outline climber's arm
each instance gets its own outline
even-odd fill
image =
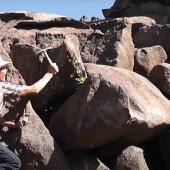
[[[41,79],[32,85],[30,86],[25,85],[21,87],[21,96],[24,96],[32,94],[38,94],[46,85],[53,76],[54,75],[50,73],[46,73]]]
[[[43,89],[53,76],[55,74],[59,72],[58,67],[54,62],[52,67],[51,65],[50,65],[47,73],[38,81],[37,82],[30,86],[25,85],[21,87],[21,96],[24,96],[32,94],[37,94]]]

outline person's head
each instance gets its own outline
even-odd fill
[[[11,62],[3,60],[0,56],[0,81],[5,81],[7,70],[7,68]]]

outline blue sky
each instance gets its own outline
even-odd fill
[[[75,19],[80,19],[81,16],[86,15],[89,19],[94,16],[101,18],[105,18],[104,17],[102,13],[102,9],[109,8],[113,5],[114,1],[115,0],[1,0],[0,7],[0,12],[8,11],[6,12],[13,11],[25,11],[38,12],[42,12],[58,14],[68,16]]]

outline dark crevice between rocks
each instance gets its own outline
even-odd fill
[[[143,152],[145,160],[149,169],[150,170],[163,170],[165,169],[163,161],[161,156],[160,149],[160,136],[157,136],[150,140],[139,145],[135,145],[135,143],[133,146],[143,149]],[[131,146],[131,144],[122,145],[120,148],[120,145],[117,149],[117,147],[114,149],[113,150],[115,142],[108,144],[107,144],[95,149],[91,151],[91,155],[92,154],[97,157],[107,166],[111,169],[115,169],[117,158],[126,147]],[[103,156],[103,152],[102,147],[104,150],[104,154]]]
[[[135,35],[138,33],[139,29],[143,27],[145,25],[141,23],[135,23],[133,24],[132,25],[132,31],[131,36],[132,34],[132,39],[134,39]],[[134,43],[134,45],[135,45],[135,44]]]
[[[55,97],[51,97],[51,98],[45,106],[40,108],[37,111],[36,106],[33,105],[35,104],[32,104],[34,109],[35,109],[36,112],[39,116],[47,128],[48,126],[48,125],[51,115],[57,111],[58,109],[59,111],[59,109],[66,100],[68,98],[65,96],[61,97],[63,98],[58,99]]]
[[[109,143],[101,146],[92,150],[91,153],[92,154],[98,158],[98,159],[108,167],[111,169],[115,169],[116,163],[117,158],[126,147],[131,146],[127,144],[125,144],[124,145],[119,139],[114,142]],[[121,145],[117,145],[117,144],[121,142],[123,144]],[[116,147],[115,146],[116,144]]]
[[[112,39],[110,39],[109,43],[108,43],[103,51],[104,52],[100,55],[99,56],[99,61],[98,59],[97,64],[102,64],[111,66],[115,66],[117,63],[117,58],[116,60],[117,52],[115,48],[113,48],[114,41],[115,41],[113,37]]]
[[[32,29],[36,29],[40,30],[47,29],[54,27],[64,28],[66,27],[70,27],[82,29],[88,29],[91,27],[86,24],[84,24],[75,20],[59,19],[58,20],[46,21],[42,22],[30,21],[26,21],[20,22],[14,27],[18,29],[23,29],[27,30]]]
[[[8,13],[0,14],[0,19],[4,22],[8,22],[12,20],[31,20],[34,18],[25,15],[24,13],[17,13],[13,12],[15,13]]]
[[[135,55],[134,60],[134,66],[133,71],[147,78],[149,77],[149,71],[144,67],[138,63],[137,58]]]
[[[36,106],[36,104],[35,106],[33,102],[32,105],[35,111],[39,116],[47,128],[48,128],[48,123],[49,125],[50,117],[53,115],[51,114],[55,114],[66,101],[69,97],[73,95],[77,89],[73,84],[71,86],[70,83],[68,83],[69,87],[70,88],[66,87],[60,92],[60,94],[57,93],[52,96],[51,97],[48,101],[46,105],[42,107],[37,109]]]
[[[144,150],[144,157],[146,161],[147,165],[149,169],[150,170],[163,170],[165,169],[163,161],[161,156],[160,147],[160,136],[158,136],[146,142],[139,146],[141,148]]]
[[[169,100],[170,100],[170,94],[165,94],[167,93],[163,92],[159,89],[165,97]],[[158,88],[158,87],[157,86],[157,88]]]
[[[165,63],[170,63],[170,58],[167,58],[165,61]]]

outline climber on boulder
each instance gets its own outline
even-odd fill
[[[13,107],[13,102],[18,101],[18,100],[21,96],[25,96],[33,94],[37,94],[43,89],[53,76],[54,75],[59,72],[58,66],[54,63],[50,64],[47,73],[38,81],[32,85],[29,86],[25,85],[18,85],[10,83],[6,81],[6,76],[9,65],[10,67],[11,62],[3,60],[1,56],[0,59],[0,111],[0,124],[2,127],[15,128],[21,127],[27,124],[28,120],[28,114],[25,114],[22,116],[16,121],[9,121],[4,118],[2,112],[2,108],[5,101],[6,99]],[[2,146],[0,146],[0,169],[12,169],[10,170],[16,169],[14,170],[20,169],[21,165],[21,162],[19,158],[11,151],[6,147]]]

